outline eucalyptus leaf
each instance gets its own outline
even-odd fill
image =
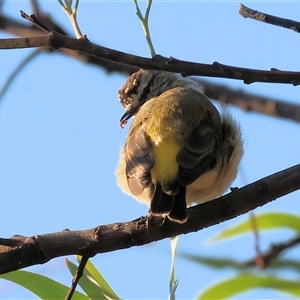
[[[275,290],[294,296],[299,300],[300,294],[300,281],[294,281],[272,276],[261,276],[249,274],[241,274],[241,275],[231,278],[213,285],[201,293],[197,298],[198,300],[207,299],[222,299],[231,298],[237,294],[243,293],[254,289],[263,288],[267,288]]]
[[[299,234],[300,234],[300,218],[299,216],[287,213],[272,212],[269,212],[256,216],[255,217],[255,222],[258,230],[272,230],[283,229],[283,228],[292,230]],[[209,243],[219,242],[227,239],[236,237],[253,231],[253,228],[251,224],[251,219],[246,220],[241,222],[233,226],[222,231],[215,236],[210,239]]]
[[[51,300],[56,299],[64,299],[67,294],[69,287],[62,284],[42,275],[34,273],[27,271],[20,270],[12,272],[6,274],[0,275],[0,278],[5,279],[18,284],[26,289],[30,291],[41,299],[47,300],[47,299]],[[72,298],[74,300],[78,299],[79,300],[89,299],[87,296],[79,292],[75,291],[75,292]]]

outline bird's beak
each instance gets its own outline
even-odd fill
[[[122,116],[120,120],[120,127],[123,128],[124,128],[124,127],[127,122],[137,111],[139,107],[140,106],[133,107],[135,106],[131,106]]]

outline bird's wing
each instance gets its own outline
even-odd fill
[[[197,127],[193,129],[193,130],[179,151],[176,158],[179,165],[178,182],[182,185],[186,186],[192,183],[199,177],[215,167],[217,162],[217,153],[219,146],[218,139],[220,138],[217,130],[204,119]]]
[[[152,182],[150,170],[154,164],[154,159],[151,151],[152,147],[148,137],[145,131],[143,126],[139,126],[132,129],[129,134],[125,147],[126,159],[126,174],[127,178],[128,186],[133,195],[138,195],[142,193],[144,189],[150,186]]]

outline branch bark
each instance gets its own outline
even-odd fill
[[[242,80],[247,84],[255,82],[262,82],[285,83],[296,85],[300,84],[300,72],[280,71],[273,68],[270,71],[242,68],[225,65],[215,62],[212,65],[185,61],[180,60],[172,57],[168,58],[158,55],[152,59],[133,55],[94,44],[86,39],[74,39],[53,31],[49,34],[48,39],[43,36],[39,42],[36,37],[19,39],[0,40],[0,49],[24,48],[33,47],[50,47],[56,50],[64,48],[87,54],[94,57],[103,59],[140,68],[162,70],[180,73],[184,76],[189,76],[193,75],[226,78]]]
[[[253,20],[259,21],[278,26],[285,28],[290,29],[298,33],[300,32],[300,23],[296,21],[288,19],[282,18],[268,14],[251,9],[242,4],[240,4],[239,8],[239,12],[243,17],[248,18],[255,19]]]
[[[300,164],[262,179],[246,186],[240,189],[236,188],[229,194],[209,202],[189,208],[188,211],[188,221],[184,224],[180,224],[165,220],[159,217],[142,217],[134,221],[100,226],[87,230],[73,231],[65,230],[60,232],[29,237],[15,236],[10,239],[0,239],[0,244],[3,245],[0,249],[0,274],[6,273],[12,271],[36,264],[42,264],[56,257],[74,254],[91,257],[99,253],[108,252],[142,245],[161,240],[170,237],[197,231],[202,229],[233,218],[254,209],[300,188]]]
[[[225,104],[231,104],[239,107],[245,111],[251,111],[275,117],[278,117],[300,122],[300,105],[289,102],[285,99],[282,100],[259,96],[254,94],[247,93],[241,90],[234,90],[224,85],[215,84],[196,78],[192,80],[194,80],[201,86],[201,90],[208,98],[213,99]]]
[[[280,71],[274,68],[269,71],[234,67],[225,65],[215,62],[211,65],[184,61],[172,57],[168,58],[157,55],[151,59],[132,55],[122,52],[100,46],[92,43],[87,38],[75,39],[71,38],[65,35],[49,29],[49,35],[47,40],[44,35],[39,42],[36,37],[32,38],[18,39],[0,40],[0,49],[24,48],[33,47],[50,47],[56,50],[64,48],[87,54],[94,57],[132,66],[141,68],[162,70],[180,73],[186,76],[194,75],[227,78],[243,80],[247,84],[255,82],[267,82],[288,83],[296,85],[300,84],[300,73],[296,72]],[[45,30],[48,28],[34,15],[29,16],[21,11],[22,16]]]
[[[253,111],[272,116],[284,118],[300,122],[300,105],[288,103],[287,99],[282,100],[272,99],[246,93],[242,91],[235,91],[225,86],[211,83],[198,79],[196,79],[202,87],[203,92],[210,98],[225,103],[236,105],[246,111]],[[138,70],[138,67],[119,63],[69,49],[61,48],[59,52],[77,59],[86,63],[91,63],[105,69],[108,72],[119,72],[129,75]],[[10,18],[6,17],[0,15],[0,28],[8,32],[25,37],[30,35],[32,36],[41,35],[42,31],[36,27],[29,27],[22,23],[14,21]],[[46,45],[50,47],[39,48],[49,52],[51,44],[50,38],[46,35],[46,37],[17,39],[2,40],[3,45],[6,44],[6,47],[17,47],[21,42],[25,48],[26,43],[39,47],[40,43],[39,39],[43,40],[43,45]],[[39,18],[49,27],[61,34],[67,36],[66,32],[62,29],[47,15],[43,14],[38,14]],[[246,7],[241,5],[240,9],[246,9]],[[151,62],[151,59],[144,59]],[[272,72],[277,72],[274,68]],[[164,59],[168,62],[168,58]]]

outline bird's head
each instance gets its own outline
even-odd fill
[[[180,76],[174,73],[162,71],[150,70],[146,70],[140,69],[139,71],[131,75],[123,86],[118,91],[119,95],[119,99],[126,111],[123,115],[120,120],[120,125],[123,129],[123,127],[131,117],[135,115],[143,104],[150,99],[158,96],[164,92],[172,88],[179,86],[186,86],[191,85],[191,81]]]

